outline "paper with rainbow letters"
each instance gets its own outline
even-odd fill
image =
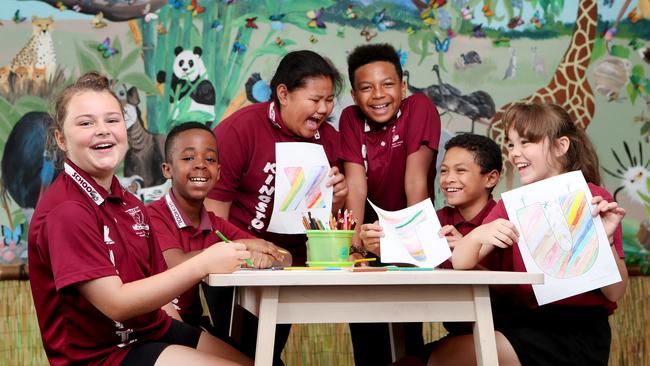
[[[272,232],[288,234],[304,233],[304,227],[302,223],[302,214],[309,211],[314,218],[319,219],[324,223],[328,223],[332,205],[332,187],[325,186],[329,178],[330,165],[322,145],[299,142],[288,142],[284,143],[276,143],[276,161],[273,212],[267,229]]]
[[[532,285],[539,305],[556,301],[621,281],[619,273],[600,216],[592,217],[591,192],[581,172],[575,171],[536,182],[511,191],[505,192],[501,195],[510,219],[516,225],[520,235],[518,245],[528,272],[540,272],[545,275],[544,285]]]
[[[431,200],[427,198],[423,201],[404,209],[397,211],[386,211],[369,202],[378,215],[380,225],[383,229],[384,235],[380,240],[381,263],[409,263],[421,267],[435,267],[450,257],[451,253],[448,243],[445,238],[439,238],[438,233],[441,226]]]

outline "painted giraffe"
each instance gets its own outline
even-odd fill
[[[563,106],[577,125],[582,128],[586,128],[595,114],[595,98],[587,79],[587,69],[589,65],[593,46],[595,40],[597,24],[597,0],[580,0],[578,8],[576,23],[570,43],[550,82],[530,95],[521,99],[507,103],[499,108],[490,123],[488,135],[501,146],[507,188],[512,188],[514,177],[514,167],[507,161],[507,151],[504,144],[506,136],[505,125],[502,119],[504,113],[512,104],[522,102],[551,102]]]

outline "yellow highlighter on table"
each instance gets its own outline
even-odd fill
[[[215,230],[215,234],[222,240],[226,243],[230,243],[231,241],[224,236],[219,230]],[[251,267],[255,266],[254,265],[251,259],[248,258],[244,260],[247,265]]]

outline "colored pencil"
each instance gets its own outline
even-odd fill
[[[230,243],[231,241],[224,236],[219,230],[216,230],[215,233],[221,240],[226,243]],[[254,265],[251,259],[247,258],[248,259],[244,259],[245,262],[248,266],[253,267]]]

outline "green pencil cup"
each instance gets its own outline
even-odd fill
[[[349,255],[349,251],[354,230],[306,230],[306,234],[308,239],[307,244],[307,259],[308,265],[315,262],[318,263],[326,262],[343,264],[348,262]]]

